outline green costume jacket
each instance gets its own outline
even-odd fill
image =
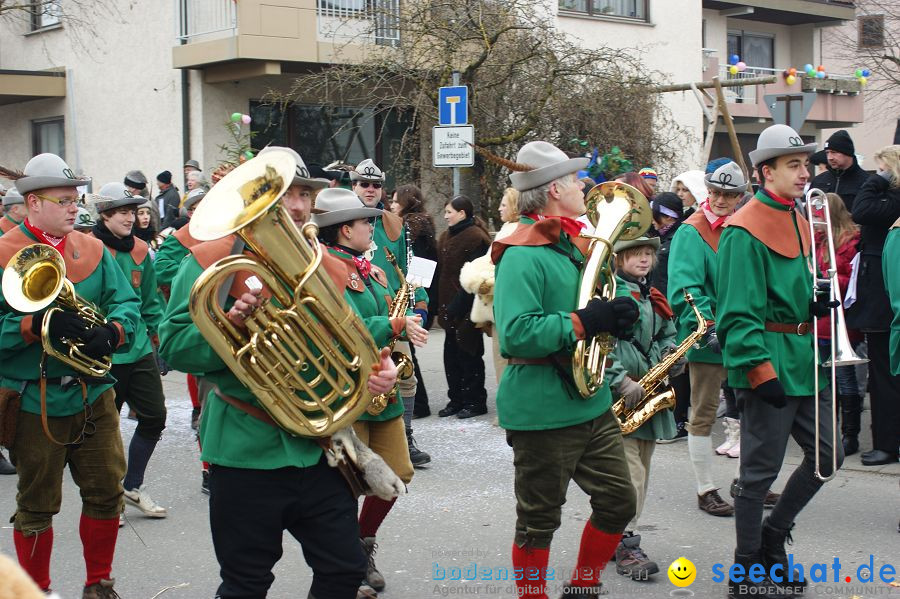
[[[153,262],[149,254],[149,244],[136,237],[132,252],[117,252],[107,246],[108,250],[118,264],[141,303],[140,314],[142,321],[136,330],[134,343],[128,352],[114,354],[113,364],[131,364],[152,352],[151,338],[157,334],[163,311],[163,302],[157,290],[157,281]]]
[[[405,326],[405,318],[389,319],[388,315],[391,301],[395,295],[389,288],[385,272],[373,264],[370,276],[371,290],[366,285],[350,255],[330,247],[329,252],[346,270],[346,283],[344,293],[345,297],[358,315],[363,319],[378,348],[386,347],[392,339],[401,335]],[[366,412],[358,419],[362,421],[386,421],[401,416],[404,411],[404,404],[399,398],[389,404],[379,415],[372,415]]]
[[[199,430],[203,460],[215,464],[230,467],[268,470],[291,466],[304,467],[315,465],[321,457],[322,451],[315,441],[304,437],[295,437],[281,429],[231,406],[212,392],[205,403]],[[204,270],[215,261],[229,255],[234,241],[233,235],[218,240],[197,244],[183,261],[172,284],[170,299],[164,320],[160,326],[160,353],[169,364],[181,371],[202,376],[213,383],[223,393],[262,409],[258,401],[227,367],[194,325],[189,312],[190,291],[195,281]],[[225,306],[227,312],[236,298],[246,291],[246,277],[237,272]]]
[[[571,356],[579,334],[584,335],[580,322],[574,315],[583,253],[561,229],[559,220],[549,218],[537,222],[522,216],[519,222],[527,225],[492,245],[492,259],[495,264],[494,314],[501,354],[505,357],[542,358],[559,353],[559,366],[567,378],[571,375]],[[566,382],[553,364],[509,365],[504,372],[497,394],[497,406],[500,426],[513,430],[543,430],[560,428],[586,422],[608,411],[612,405],[609,385],[605,380],[595,395],[587,399],[582,398],[572,382]],[[628,295],[628,289],[622,289],[617,294]]]
[[[900,376],[900,219],[893,224],[887,236],[883,250],[882,261],[883,276],[893,315],[890,332],[890,354],[891,374]]]
[[[72,232],[67,236],[64,252],[67,278],[73,283],[75,291],[80,297],[95,304],[105,316],[119,331],[119,343],[116,354],[129,352],[134,342],[136,331],[140,325],[140,302],[122,271],[100,241],[82,233]],[[40,338],[31,333],[32,316],[16,313],[7,304],[0,290],[0,386],[17,390],[24,388],[22,395],[22,411],[40,415],[39,366],[43,350]],[[82,412],[82,388],[77,384],[64,388],[57,383],[47,385],[47,415],[53,417],[62,417]],[[16,251],[38,241],[23,225],[0,237],[0,264],[7,265]],[[55,359],[47,358],[47,378],[81,376],[77,372]],[[113,381],[101,384],[87,386],[87,402],[92,403],[105,391],[113,386]]]
[[[689,292],[702,316],[710,325],[716,321],[717,303],[716,285],[718,265],[716,254],[723,228],[713,231],[702,209],[700,209],[683,222],[676,232],[672,242],[668,266],[668,300],[676,316],[677,322],[677,342],[681,343],[685,338],[697,329],[697,319],[694,312],[684,299],[684,291]],[[722,355],[704,347],[691,349],[687,355],[688,361],[722,365]]]
[[[154,267],[156,272],[158,287],[166,288],[171,286],[182,261],[188,254],[191,248],[200,242],[189,235],[189,224],[184,226],[166,237],[156,254]]]
[[[766,381],[777,377],[789,396],[814,396],[814,335],[766,331],[766,323],[790,326],[794,331],[801,323],[811,325],[809,305],[813,297],[809,258],[811,246],[807,221],[790,206],[784,206],[761,191],[727,221],[718,253],[718,333],[723,349],[724,366],[728,369],[729,384],[735,388],[754,388]],[[820,376],[820,390],[827,384],[826,376]]]
[[[5,214],[0,220],[0,236],[8,232],[13,229],[17,228],[21,223],[20,221],[16,221],[7,214]]]
[[[395,255],[399,267],[405,275],[408,271],[408,232],[401,218],[385,210],[381,217],[377,217],[374,229],[373,240],[377,247],[371,261],[385,272],[390,288],[395,290],[400,288],[400,280],[393,265],[389,263],[384,248],[388,249]],[[428,311],[428,294],[424,288],[418,288],[415,293],[414,308]]]
[[[639,306],[639,318],[634,327],[633,336],[628,339],[619,339],[613,352],[610,356],[611,362],[606,369],[606,379],[611,390],[615,390],[626,376],[638,382],[653,365],[660,362],[664,354],[675,347],[676,329],[671,309],[660,292],[654,289],[653,297],[647,289],[647,295],[642,294],[640,284],[617,276],[617,289],[628,290]],[[673,411],[668,409],[657,413],[647,422],[630,435],[631,438],[646,440],[667,439],[674,437],[676,430]],[[614,400],[618,399],[617,394],[613,391]]]

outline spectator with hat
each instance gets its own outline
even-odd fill
[[[660,240],[660,245],[656,255],[656,263],[649,276],[651,285],[666,295],[668,282],[668,267],[670,248],[673,238],[684,218],[681,199],[672,192],[662,192],[653,197],[651,203],[653,226]]]
[[[125,403],[136,413],[137,425],[129,446],[126,472],[123,482],[125,501],[151,518],[165,518],[168,510],[156,504],[144,487],[145,472],[166,424],[165,399],[160,376],[153,350],[153,345],[158,345],[157,332],[163,311],[163,305],[157,289],[157,281],[147,242],[134,236],[137,207],[146,202],[142,196],[134,195],[121,183],[108,183],[99,190],[100,199],[95,205],[100,217],[91,234],[103,243],[129,281],[131,288],[141,301],[140,318],[130,350],[113,356],[112,375],[115,379],[115,400],[118,411]]]
[[[202,173],[202,169],[201,169],[198,161],[193,159],[188,159],[185,163],[183,167],[185,186],[187,189],[187,183],[189,175],[193,172]]]
[[[657,189],[658,177],[656,170],[650,167],[644,167],[637,173],[642,177],[653,192],[655,193],[656,189]]]
[[[698,170],[690,170],[682,173],[675,177],[670,185],[670,191],[674,192],[682,201],[684,215],[686,219],[697,210],[697,205],[705,199],[707,194],[704,177],[705,175],[704,171]]]
[[[817,188],[827,193],[836,193],[841,196],[848,210],[852,211],[856,195],[869,177],[868,173],[859,166],[855,153],[855,147],[852,139],[846,130],[839,130],[830,136],[824,146],[824,150],[826,161],[826,170],[813,178],[810,184],[810,188]]]
[[[24,220],[27,214],[25,206],[25,200],[21,193],[14,187],[10,187],[3,196],[2,200],[3,212],[3,216],[0,220],[0,235],[1,235],[19,226]]]
[[[160,225],[163,229],[173,225],[173,221],[178,218],[181,201],[178,189],[172,183],[172,176],[171,172],[166,170],[157,175],[157,184],[161,192],[156,196],[155,200],[160,216]]]
[[[132,194],[141,196],[145,198],[149,201],[151,196],[146,176],[139,170],[133,170],[126,173],[123,183]],[[149,203],[152,228],[156,231],[160,231],[160,215],[158,205],[151,201]]]

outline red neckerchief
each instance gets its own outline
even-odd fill
[[[572,237],[577,237],[586,226],[585,224],[574,219],[568,217],[553,215],[544,215],[531,212],[522,214],[524,216],[533,220],[538,221],[548,218],[558,219],[561,223],[561,227],[566,233]]]
[[[352,259],[361,277],[368,279],[371,272],[371,262],[362,255],[358,256],[354,256],[342,248],[334,246],[330,246],[328,247]]]
[[[765,188],[761,188],[759,191],[774,201],[786,207],[793,208],[795,205],[795,201],[791,199],[786,199],[779,196],[775,194],[771,191]]]
[[[712,212],[708,198],[701,206],[705,216],[709,223],[712,230],[714,231],[723,226],[728,217],[729,216],[719,216]]]
[[[49,245],[57,250],[64,255],[66,238],[65,236],[61,238],[49,235],[49,234],[35,227],[26,217],[24,224],[27,229],[42,243]]]

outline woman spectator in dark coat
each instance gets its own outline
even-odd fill
[[[416,185],[406,184],[399,187],[395,190],[389,207],[392,213],[403,218],[408,231],[407,240],[415,256],[435,261],[438,259],[435,226],[432,216],[426,212],[425,203],[421,190]],[[431,414],[426,386],[416,356],[414,348],[411,348],[416,377],[419,382],[416,388],[416,394],[412,417],[417,418],[427,417]],[[430,287],[426,288],[429,297],[428,316],[423,325],[426,329],[431,329],[437,310],[437,276]]]
[[[485,367],[483,362],[484,344],[481,330],[474,325],[469,318],[474,297],[461,289],[460,272],[465,263],[484,255],[491,242],[490,236],[481,219],[474,216],[474,207],[471,201],[463,196],[457,196],[445,205],[444,216],[449,226],[448,230],[442,233],[438,242],[439,266],[438,289],[439,305],[437,318],[445,333],[443,360],[448,387],[449,403],[438,414],[442,417],[455,415],[459,418],[468,418],[486,413]]]
[[[650,285],[660,290],[663,294],[667,294],[669,251],[674,235],[684,218],[681,199],[674,192],[662,192],[654,197],[651,203],[653,222],[653,228],[660,239],[660,248],[657,253],[657,265],[650,274],[649,279]]]
[[[862,454],[862,464],[867,465],[879,465],[897,462],[900,442],[900,376],[891,375],[889,357],[889,340],[892,312],[884,284],[882,268],[883,247],[890,227],[900,216],[900,145],[891,145],[880,150],[874,155],[879,171],[868,178],[857,194],[852,207],[853,220],[861,226],[860,244],[860,259],[855,302],[847,312],[847,325],[865,333],[868,348],[869,366],[869,383],[873,444],[873,450]]]

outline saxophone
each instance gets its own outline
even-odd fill
[[[407,282],[404,274],[397,264],[396,256],[385,247],[387,258],[396,271],[401,282],[400,287],[393,301],[388,315],[390,319],[404,317],[410,305],[414,292],[414,287]],[[391,359],[397,366],[399,379],[409,379],[414,373],[414,365],[405,353],[393,351],[397,338],[393,338],[388,346],[391,351]],[[378,415],[383,411],[395,396],[395,391],[384,394],[374,396],[366,411],[371,415]]]
[[[662,361],[655,365],[643,376],[639,382],[644,391],[644,396],[638,404],[629,411],[625,406],[624,399],[620,399],[614,404],[613,410],[618,420],[622,434],[627,435],[632,433],[649,420],[657,413],[665,409],[673,408],[676,402],[673,388],[669,385],[668,376],[669,369],[697,343],[707,331],[706,321],[695,305],[692,295],[684,290],[684,298],[693,311],[697,321],[697,329],[685,338],[674,350],[664,357]]]

